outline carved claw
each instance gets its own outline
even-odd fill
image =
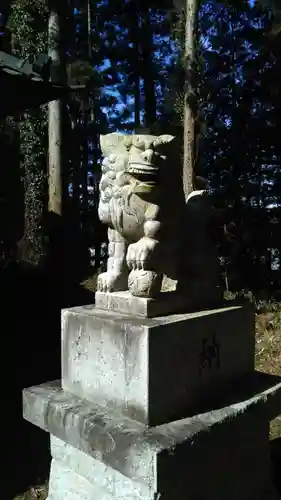
[[[127,275],[119,274],[112,272],[107,271],[103,273],[98,276],[97,285],[97,291],[104,292],[113,292],[126,290],[128,287],[127,281],[128,277]]]
[[[126,258],[128,268],[134,270],[139,269],[137,270],[145,269],[152,254],[156,247],[158,243],[157,241],[151,238],[147,237],[143,237],[136,243],[129,245]]]

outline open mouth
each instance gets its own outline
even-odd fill
[[[127,168],[128,173],[139,175],[156,175],[158,172],[158,170],[154,165],[150,164],[143,164],[142,163],[141,168],[139,163],[135,163],[133,162],[128,165],[128,170]]]

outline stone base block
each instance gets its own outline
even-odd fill
[[[177,500],[182,499],[193,500],[280,500],[271,482],[268,450],[258,443],[254,450],[250,450],[244,456],[239,454],[224,463],[225,458],[230,453],[236,453],[231,447],[218,458],[219,449],[210,455],[204,448],[191,455],[183,456],[183,449],[177,458],[177,449],[175,449],[173,459],[168,460],[164,456],[157,461],[157,480],[154,487],[150,487],[143,483],[131,479],[51,435],[51,449],[53,458],[51,464],[48,500],[154,500],[160,497],[169,500]],[[246,440],[245,446],[253,444]],[[188,460],[197,460],[189,464]],[[256,428],[255,439],[258,436]],[[258,439],[262,441],[260,434]]]
[[[268,421],[280,412],[281,396],[281,384],[280,379],[278,384],[271,385],[251,398],[224,408],[179,421],[151,428],[130,419],[120,419],[119,413],[107,412],[102,408],[86,402],[64,392],[57,383],[30,388],[24,391],[24,415],[27,420],[50,432],[53,461],[51,466],[49,500],[94,500],[98,497],[108,500],[150,500],[160,497],[170,500],[177,500],[182,497],[191,500],[276,500],[271,480],[268,432]]]
[[[253,310],[247,307],[229,307],[186,314],[178,314],[153,318],[141,318],[87,306],[69,309],[62,312],[62,385],[65,390],[80,397],[109,408],[114,408],[124,415],[150,425],[157,425],[205,411],[210,403],[254,370],[254,359],[255,339]]]
[[[106,465],[102,462],[78,450],[54,436],[51,436],[51,447],[52,459],[50,475],[48,500],[57,500],[61,498],[64,500],[96,500],[94,499],[105,500],[121,499],[124,500],[154,500],[154,489],[138,481],[132,480],[113,468]]]
[[[201,305],[200,309],[208,308],[209,310],[214,305],[222,304],[221,295],[220,290],[211,303],[210,299],[203,304],[203,300],[197,300],[197,303],[190,297],[182,295],[173,291],[161,292],[157,298],[149,298],[135,297],[128,291],[108,293],[102,292],[96,292],[95,297],[95,304],[98,309],[114,311],[121,314],[132,315],[147,318],[151,318],[161,316],[165,316],[169,314],[188,312],[196,310]]]

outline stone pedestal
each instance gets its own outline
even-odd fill
[[[95,403],[110,408],[116,408],[124,415],[150,425],[157,425],[198,413],[213,403],[215,399],[248,374],[253,372],[255,341],[253,312],[250,308],[230,307],[186,314],[174,314],[152,318],[143,318],[123,313],[117,313],[113,310],[103,310],[92,307],[79,307],[62,311],[62,386],[64,390]],[[147,300],[134,298],[135,302],[144,302]]]
[[[277,500],[271,481],[268,422],[281,412],[281,378],[254,372],[254,313],[249,307],[227,307],[194,313],[174,314],[174,301],[179,298],[149,303],[144,299],[133,299],[134,305],[119,294],[98,295],[98,307],[80,307],[62,311],[62,380],[27,389],[23,393],[24,418],[50,433],[52,457],[48,500],[93,500],[97,498],[109,500],[153,500],[161,496],[168,500],[176,500],[180,497],[194,500]]]

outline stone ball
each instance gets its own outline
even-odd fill
[[[129,275],[128,280],[128,286],[129,290],[133,296],[149,298],[156,296],[161,290],[162,280],[162,276],[155,272],[150,270],[132,270]]]

